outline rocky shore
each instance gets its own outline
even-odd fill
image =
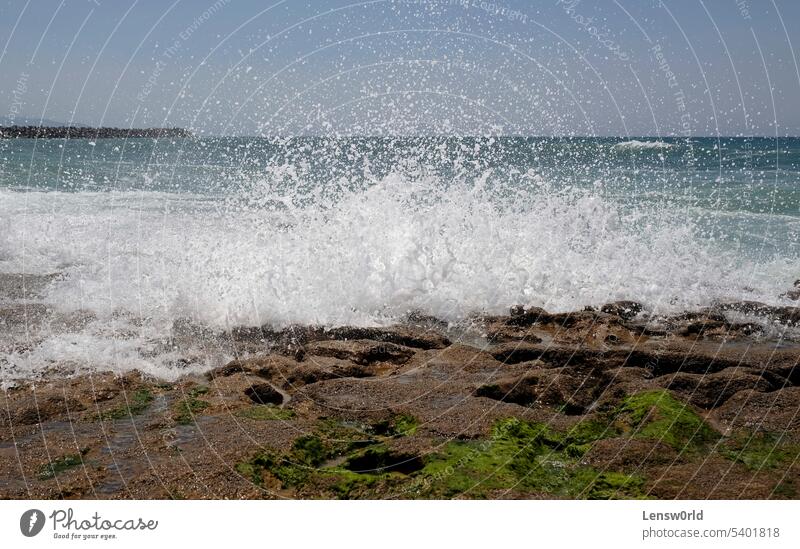
[[[86,127],[56,126],[52,127],[38,126],[9,126],[0,128],[0,139],[33,138],[43,139],[50,138],[92,139],[113,138],[164,138],[168,137],[181,138],[193,137],[192,133],[188,130],[180,128],[147,128],[143,129],[102,127],[98,128]]]
[[[204,375],[167,383],[133,372],[122,376],[100,374],[23,384],[0,395],[3,413],[0,428],[0,498],[734,498],[800,498],[800,343],[765,331],[761,324],[732,320],[731,314],[762,315],[759,304],[736,303],[659,319],[645,318],[636,302],[616,302],[597,309],[555,314],[536,308],[514,307],[508,315],[477,317],[457,331],[434,318],[416,316],[390,328],[242,328],[227,334],[240,357]],[[800,308],[786,307],[767,310],[778,327],[798,325]]]

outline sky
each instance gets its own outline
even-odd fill
[[[800,135],[799,2],[795,0],[372,0],[360,2],[331,0],[0,0],[0,122],[7,124],[32,119],[118,127],[186,126],[200,135],[585,135],[591,136]]]

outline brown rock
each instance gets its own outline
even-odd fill
[[[501,342],[524,341],[530,343],[541,343],[542,339],[532,331],[531,326],[519,326],[509,325],[503,322],[487,325],[486,331],[486,335],[489,340],[493,342]]]
[[[584,457],[584,461],[594,467],[605,470],[617,470],[638,472],[643,466],[662,465],[674,462],[679,455],[671,446],[659,441],[630,438],[609,438],[596,441]]]
[[[307,355],[331,357],[351,361],[357,364],[365,365],[375,362],[387,362],[395,364],[401,364],[406,362],[415,354],[412,349],[391,343],[382,343],[369,340],[353,340],[341,341],[335,340],[333,341],[320,341],[309,344],[306,348]]]
[[[326,334],[327,338],[337,340],[369,340],[379,342],[391,343],[407,347],[423,349],[441,349],[450,345],[450,340],[443,335],[431,330],[422,330],[401,326],[386,328],[376,328],[342,327],[329,330]]]
[[[85,406],[78,401],[68,397],[50,397],[42,399],[27,399],[30,404],[19,409],[12,417],[12,423],[25,425],[34,424],[46,421],[70,412],[74,412],[84,410]]]
[[[648,471],[649,480],[646,491],[652,497],[663,499],[766,499],[772,495],[776,480],[764,472],[752,471],[739,464],[734,464],[721,457],[712,455],[702,461],[671,464],[661,467],[656,467]]]
[[[243,360],[235,360],[210,372],[207,377],[217,380],[241,373],[252,374],[270,380],[288,391],[310,384],[329,379],[349,377],[359,378],[373,376],[378,372],[369,364],[359,364],[346,360],[323,356],[310,356],[305,360],[301,362],[280,354],[270,354]]]
[[[279,405],[283,403],[283,395],[279,392],[268,383],[261,383],[259,384],[254,384],[245,390],[245,394],[254,402],[258,404],[274,404]]]
[[[601,312],[617,316],[625,320],[631,320],[637,316],[641,312],[643,308],[640,303],[633,301],[617,301],[605,304],[601,308]]]
[[[728,302],[717,305],[717,308],[721,310],[731,310],[746,314],[765,317],[780,323],[790,325],[795,325],[800,324],[800,307],[789,307],[791,306],[777,307],[767,305],[763,303],[750,301],[738,301],[736,302]]]
[[[761,430],[782,434],[785,440],[800,442],[800,387],[788,387],[771,393],[764,393],[753,390],[747,390],[737,393],[712,412],[712,417],[724,428],[731,431],[748,430]]]
[[[503,319],[507,324],[517,326],[529,326],[536,323],[549,321],[551,315],[546,311],[539,307],[531,307],[526,309],[521,305],[517,305],[511,308],[509,317]]]
[[[643,368],[627,367],[619,367],[610,369],[602,373],[603,383],[604,385],[609,386],[627,382],[649,380],[653,378],[652,373],[648,370]]]
[[[738,392],[751,389],[755,391],[766,392],[776,389],[766,379],[743,368],[728,368],[719,372],[706,375],[685,373],[681,372],[656,379],[655,383],[684,397],[692,404],[701,408],[710,409],[721,405]]]
[[[498,361],[508,364],[512,364],[539,359],[543,353],[542,347],[529,342],[516,341],[499,344],[494,346],[489,349],[490,354]]]
[[[526,406],[534,404],[557,407],[569,415],[582,413],[593,401],[594,388],[598,380],[591,377],[576,375],[565,368],[539,369],[525,373],[520,376],[510,376],[482,386],[475,391],[475,396],[485,397]]]

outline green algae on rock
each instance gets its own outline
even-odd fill
[[[632,436],[660,441],[665,443],[679,451],[698,451],[716,442],[721,437],[690,406],[679,401],[666,390],[653,390],[635,394],[626,398],[616,412],[616,423],[623,426],[623,432],[629,432]]]
[[[207,394],[209,390],[206,386],[199,386],[192,389],[180,398],[175,407],[175,411],[174,420],[181,425],[186,425],[194,423],[197,415],[210,406],[207,401],[199,399],[199,396]]]
[[[38,477],[41,480],[48,480],[54,478],[63,472],[83,464],[83,457],[88,451],[88,449],[83,449],[79,454],[68,454],[52,460],[41,467]]]
[[[146,388],[142,388],[133,393],[125,405],[102,412],[98,415],[98,420],[117,420],[135,416],[144,412],[154,399],[153,392]]]
[[[236,412],[237,416],[254,420],[264,421],[275,420],[285,421],[294,418],[296,415],[293,410],[285,408],[280,408],[274,405],[263,404],[265,405],[254,405],[240,410]]]

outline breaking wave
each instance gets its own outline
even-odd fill
[[[421,311],[452,321],[478,311],[498,312],[518,302],[560,311],[626,297],[642,300],[652,308],[677,310],[702,305],[719,298],[743,298],[773,302],[796,273],[796,262],[778,258],[773,263],[751,260],[702,237],[686,211],[624,206],[587,190],[554,188],[534,174],[527,174],[527,184],[504,188],[488,184],[486,176],[467,182],[444,183],[431,178],[412,179],[394,173],[365,188],[336,191],[334,199],[317,193],[278,194],[267,181],[256,181],[233,197],[215,200],[205,196],[151,192],[18,193],[2,191],[3,235],[0,245],[0,269],[5,272],[62,273],[47,289],[46,302],[62,310],[88,310],[104,316],[122,310],[153,319],[190,318],[214,327],[296,323],[334,325],[390,322],[411,311]]]
[[[653,150],[664,150],[672,148],[676,145],[661,141],[650,141],[630,140],[617,143],[613,146],[613,149],[619,151],[630,151]]]
[[[33,337],[35,344],[0,348],[1,379],[39,376],[55,367],[69,373],[95,368],[123,371],[136,368],[166,378],[216,365],[228,357],[196,341],[192,349],[174,347],[175,325],[186,320],[218,333],[236,326],[310,324],[330,326],[389,324],[417,311],[455,323],[477,312],[501,313],[516,304],[541,306],[550,311],[567,311],[620,299],[642,300],[648,310],[661,313],[692,309],[720,299],[750,299],[774,304],[797,276],[798,260],[785,257],[759,258],[705,237],[688,209],[632,205],[603,195],[600,183],[586,188],[556,185],[531,170],[509,183],[492,176],[491,170],[472,178],[453,179],[396,172],[362,185],[336,181],[324,188],[285,181],[296,176],[282,167],[268,176],[243,182],[235,192],[219,196],[148,191],[48,192],[0,190],[0,272],[53,276],[34,300],[65,319],[86,318],[71,328],[57,329],[51,316]],[[201,356],[187,365],[186,355]]]

